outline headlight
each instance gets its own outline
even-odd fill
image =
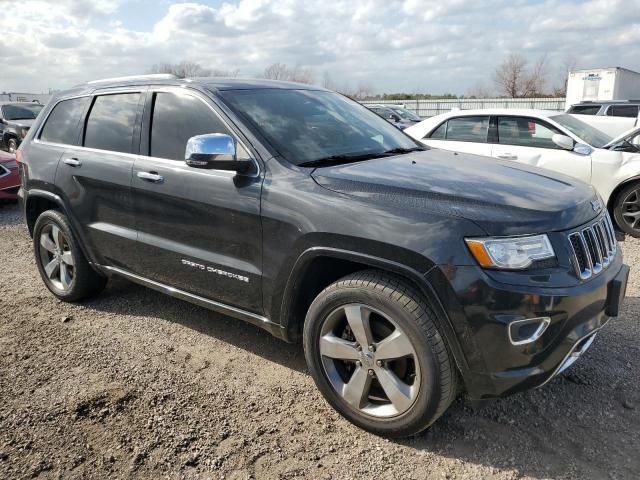
[[[529,267],[535,260],[542,260],[555,257],[554,251],[546,234],[524,237],[500,238],[470,238],[465,240],[472,254],[481,266],[486,268],[507,269],[523,269]]]
[[[26,136],[28,132],[28,129],[26,128],[22,128],[21,131],[21,137],[23,140]]]

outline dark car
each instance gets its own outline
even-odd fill
[[[17,201],[17,195],[20,185],[18,166],[14,155],[0,151],[0,203],[13,202]]]
[[[18,103],[0,103],[0,146],[10,153],[14,153],[28,132],[37,116],[42,109],[43,105],[36,103],[16,102]]]
[[[583,355],[610,317],[618,316],[628,275],[607,211],[592,187],[572,178],[484,157],[427,149],[364,107],[343,96],[312,86],[263,80],[179,79],[156,77],[90,83],[56,95],[21,145],[22,201],[39,271],[45,284],[59,300],[78,301],[101,292],[110,276],[117,275],[176,297],[252,323],[289,342],[302,341],[310,373],[327,401],[351,422],[377,434],[396,436],[414,434],[433,424],[463,389],[472,400],[500,397],[545,384]]]
[[[414,113],[406,109],[399,106],[389,105],[367,105],[368,108],[389,122],[402,130],[420,122],[422,119]]]

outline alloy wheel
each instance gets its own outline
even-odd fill
[[[386,418],[400,415],[409,410],[417,398],[421,383],[420,368],[416,352],[407,334],[389,316],[378,310],[363,304],[347,304],[336,309],[327,316],[323,323],[319,340],[319,348],[325,373],[334,390],[353,408],[366,415],[378,418]]]
[[[640,232],[640,188],[632,191],[625,197],[621,205],[621,216],[630,229]]]
[[[40,241],[40,258],[42,266],[46,276],[53,286],[58,289],[64,291],[68,291],[71,287],[75,275],[74,260],[70,248],[69,242],[66,236],[58,226],[54,224],[48,224],[41,230]]]

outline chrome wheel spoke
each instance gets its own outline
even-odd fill
[[[54,258],[45,265],[44,268],[46,274],[49,279],[53,279],[56,273],[59,266],[59,262]]]
[[[367,402],[371,382],[371,378],[368,373],[367,370],[361,367],[357,367],[348,383],[345,383],[342,394],[343,398],[352,406],[357,409],[361,409]]]
[[[396,409],[400,412],[404,411],[410,407],[414,400],[413,390],[411,386],[403,382],[390,370],[378,366],[375,370],[379,382],[388,398]]]
[[[357,351],[353,342],[349,342],[330,333],[320,338],[320,351],[321,355],[334,359],[351,360],[356,360],[360,357]]]
[[[62,253],[61,259],[63,263],[69,266],[74,266],[74,262],[73,257],[70,251],[69,251]]]
[[[372,343],[373,339],[370,327],[370,311],[361,305],[350,305],[344,308],[347,321],[356,340],[361,346],[366,346]]]
[[[60,266],[60,280],[62,285],[64,289],[68,289],[70,287],[72,280],[69,270],[69,267],[63,263],[61,263]]]
[[[51,239],[48,233],[43,233],[40,238],[40,244],[42,248],[43,248],[50,253],[53,254],[56,252],[56,245]]]
[[[377,344],[376,349],[376,358],[382,360],[396,359],[412,355],[414,355],[414,350],[408,337],[403,332],[398,329],[396,329],[387,337]]]

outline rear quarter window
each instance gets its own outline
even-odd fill
[[[40,140],[47,142],[71,145],[77,145],[79,138],[79,127],[82,115],[89,101],[89,96],[61,101],[55,106],[47,119],[40,136]]]
[[[97,96],[88,117],[85,131],[84,146],[89,148],[126,153],[131,153],[133,148],[133,140],[141,93],[126,93],[124,94],[112,94]]]

